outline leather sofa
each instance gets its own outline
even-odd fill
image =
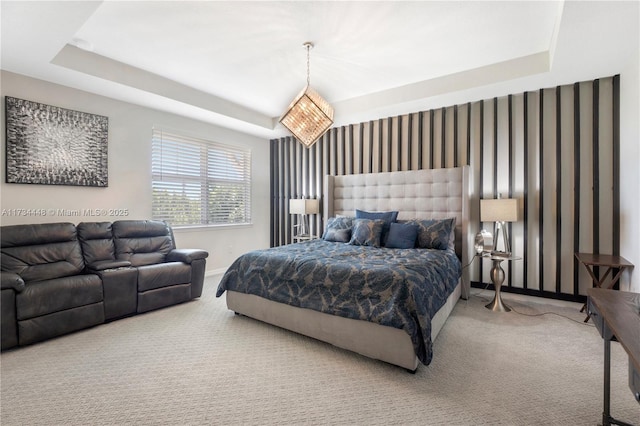
[[[113,222],[58,223],[5,226],[0,228],[1,304],[1,350],[26,345],[124,317],[184,302],[201,296],[208,252],[196,249],[176,249],[173,233],[169,225],[161,221],[126,220]]]

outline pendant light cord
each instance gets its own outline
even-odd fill
[[[310,84],[310,52],[311,44],[307,43],[306,45],[307,51],[307,86],[311,85]]]

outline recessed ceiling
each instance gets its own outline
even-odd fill
[[[306,83],[306,51],[301,44],[309,40],[315,44],[310,57],[311,85],[336,107],[336,123],[348,123],[380,105],[400,104],[436,94],[444,83],[448,91],[548,71],[555,33],[562,13],[562,2],[484,2],[480,1],[446,2],[427,1],[389,2],[343,1],[293,2],[143,1],[129,2],[2,2],[2,69],[148,106],[152,106],[266,137],[286,133],[276,120]]]

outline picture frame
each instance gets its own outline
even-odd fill
[[[108,117],[44,104],[27,100],[5,96],[6,152],[5,159],[6,183],[108,187]]]

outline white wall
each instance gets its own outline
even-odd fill
[[[0,208],[4,213],[0,218],[0,223],[4,225],[53,222],[110,221],[120,219],[114,216],[71,216],[57,210],[112,209],[128,209],[129,213],[126,219],[151,219],[151,133],[153,127],[167,128],[207,139],[252,149],[252,225],[246,226],[199,228],[187,230],[174,230],[178,248],[202,248],[209,252],[207,267],[208,273],[219,271],[228,266],[238,255],[250,250],[269,247],[269,141],[182,117],[126,103],[15,74],[3,71],[1,75],[1,95],[15,97],[75,110],[102,115],[109,117],[109,135],[108,158],[109,187],[103,188],[44,185],[5,184],[5,134],[2,130],[0,201]],[[11,209],[41,209],[57,211],[44,217],[31,215],[11,215]]]

